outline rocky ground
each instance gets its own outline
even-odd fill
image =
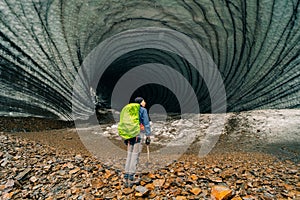
[[[123,174],[121,170],[115,168],[108,163],[98,160],[88,152],[73,127],[65,124],[57,125],[57,122],[45,121],[41,124],[32,119],[23,119],[22,122],[30,127],[39,127],[34,130],[10,129],[6,127],[16,127],[14,120],[1,119],[2,131],[0,135],[0,199],[236,199],[266,199],[300,199],[300,167],[298,149],[287,146],[290,143],[282,143],[280,148],[284,147],[288,148],[288,154],[282,153],[278,156],[270,153],[269,145],[253,144],[256,140],[249,138],[252,143],[251,148],[245,144],[247,137],[240,137],[241,132],[247,130],[238,128],[247,126],[259,133],[274,132],[268,121],[273,121],[269,118],[265,118],[265,113],[256,113],[255,119],[247,113],[243,115],[239,114],[231,115],[227,120],[225,131],[215,147],[207,156],[201,158],[193,154],[194,148],[198,148],[197,145],[192,145],[187,154],[165,167],[138,174],[138,184],[130,188],[125,188],[122,179]],[[268,144],[275,143],[279,137],[273,136]],[[277,130],[281,131],[281,122],[277,120]],[[245,124],[244,116],[250,124]],[[284,119],[286,115],[278,114]],[[265,127],[260,121],[264,121]],[[292,130],[297,132],[297,128]]]

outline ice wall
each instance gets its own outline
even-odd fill
[[[80,1],[70,0],[64,1],[60,0],[1,0],[0,5],[0,86],[1,90],[0,99],[0,116],[39,116],[71,120],[71,100],[74,81],[77,73],[86,56],[102,41],[122,31],[143,27],[159,27],[172,29],[181,32],[194,39],[211,55],[222,76],[226,90],[228,111],[235,111],[268,108],[300,108],[300,8],[298,0],[259,0],[244,1],[216,0],[194,1],[169,0],[153,1],[98,0]],[[113,74],[122,73],[122,70],[132,68],[132,58],[141,58],[135,61],[135,65],[154,61],[166,64],[174,63],[190,81],[194,89],[200,83],[199,79],[184,61],[174,55],[152,49],[133,52],[129,55],[125,55],[115,62],[112,67],[102,78],[102,84],[98,88],[97,93],[103,105],[109,106],[112,87],[117,80],[113,78]],[[153,98],[173,104],[164,88],[158,88]],[[209,99],[204,99],[200,96],[207,91],[203,85],[198,93],[200,105],[208,104]]]

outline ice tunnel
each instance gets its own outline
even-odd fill
[[[186,1],[177,0],[153,1],[144,0],[136,1],[115,0],[99,1],[94,0],[84,1],[40,0],[24,1],[2,0],[0,4],[0,82],[1,92],[0,96],[1,116],[35,116],[67,120],[72,120],[72,98],[77,76],[90,53],[104,41],[123,32],[148,27],[154,27],[172,30],[187,36],[198,43],[209,55],[221,76],[226,93],[226,110],[230,112],[260,109],[300,108],[300,5],[298,0],[236,1],[224,0]],[[201,112],[210,112],[212,100],[209,95],[209,89],[203,77],[187,59],[173,52],[139,45],[140,40],[136,36],[136,45],[140,47],[115,58],[100,77],[95,77],[98,84],[94,87],[90,87],[88,82],[82,88],[82,93],[77,94],[75,102],[83,109],[92,110],[93,95],[91,96],[91,88],[96,95],[99,106],[110,107],[113,89],[125,73],[137,67],[153,63],[169,66],[184,77],[195,91]],[[172,91],[160,84],[145,84],[136,89],[132,95],[140,95],[149,100],[147,105],[162,104],[169,113],[178,111],[178,100]],[[126,48],[125,43],[119,43],[120,47]]]

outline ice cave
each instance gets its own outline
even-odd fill
[[[0,98],[0,116],[34,116],[72,121],[72,106],[77,106],[84,110],[92,110],[95,103],[104,108],[111,108],[113,89],[125,74],[132,69],[154,63],[169,67],[182,75],[195,92],[200,112],[211,113],[212,98],[209,94],[209,89],[203,75],[197,71],[191,62],[175,52],[168,51],[144,44],[144,42],[134,30],[152,27],[159,29],[175,31],[197,42],[210,58],[220,75],[226,94],[226,112],[243,111],[261,109],[287,109],[300,108],[300,2],[296,0],[253,0],[249,1],[213,0],[196,1],[168,0],[155,1],[143,0],[139,1],[111,0],[104,1],[92,0],[85,1],[39,0],[26,1],[4,0],[0,2],[0,83],[1,91]],[[126,42],[121,42],[110,49],[117,57],[110,63],[100,77],[92,77],[97,84],[93,87],[86,82],[74,100],[74,87],[81,69],[92,51],[105,41],[127,31],[131,32],[135,47],[120,54],[121,50],[127,49]],[[163,105],[167,112],[177,112],[179,101],[175,93],[163,84],[141,84],[128,98],[138,94],[148,99],[148,107],[157,104]],[[96,71],[100,71],[103,66],[95,62]],[[169,77],[169,82],[176,81],[176,77]],[[107,49],[101,49],[104,53]]]

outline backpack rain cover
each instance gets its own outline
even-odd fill
[[[127,104],[122,110],[120,114],[120,121],[118,125],[118,131],[120,136],[124,139],[128,139],[132,138],[136,136],[140,133],[140,129],[139,114],[140,104],[136,103],[129,103],[131,104]]]

